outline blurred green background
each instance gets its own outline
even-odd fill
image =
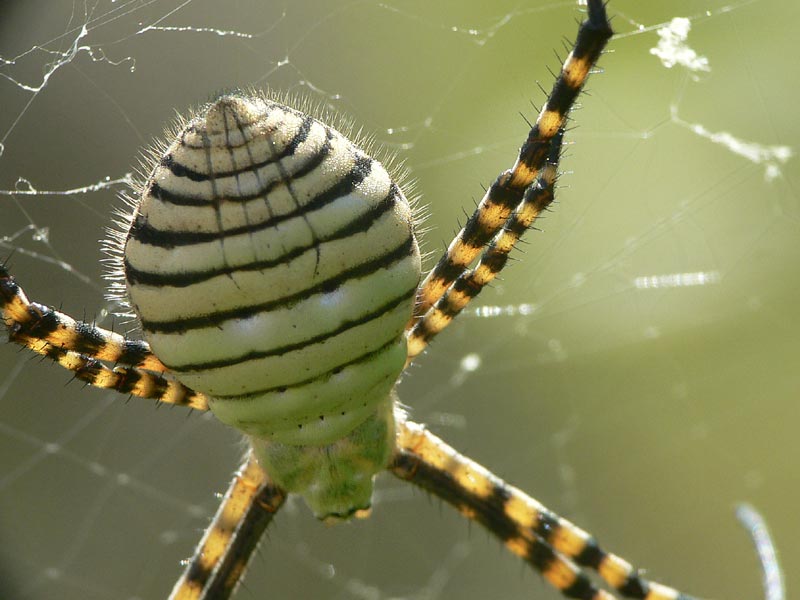
[[[799,148],[797,108],[800,74],[792,60],[800,7],[790,0],[647,2],[611,0],[617,33],[575,116],[557,206],[523,247],[501,281],[477,302],[496,317],[463,316],[404,377],[399,392],[413,414],[456,447],[598,536],[607,548],[648,569],[649,576],[698,596],[720,599],[763,598],[755,549],[733,515],[737,502],[749,501],[763,513],[775,539],[790,592],[800,586],[798,425],[800,380],[800,211],[796,157],[772,170],[708,138]],[[12,190],[21,176],[39,190],[66,190],[120,177],[135,165],[137,155],[174,115],[226,88],[251,85],[301,92],[346,114],[406,162],[426,209],[425,248],[437,254],[499,171],[510,166],[528,126],[542,97],[535,81],[549,87],[565,37],[572,41],[580,15],[576,2],[260,1],[61,2],[5,2],[0,27],[0,56],[13,63],[0,64],[0,189]],[[208,417],[83,388],[62,371],[7,346],[0,349],[0,576],[3,598],[164,598],[203,529],[242,452],[237,435]],[[371,520],[330,528],[316,522],[301,502],[292,502],[269,531],[238,598],[555,598],[559,596],[490,537],[439,503],[386,476],[381,478]],[[78,316],[105,317],[99,241],[118,202],[115,187],[81,195],[0,195],[0,251],[31,296]],[[692,76],[679,66],[668,70],[648,51],[659,42],[655,29],[677,16],[692,17],[689,45],[708,59],[711,71]],[[646,288],[642,278],[704,272],[706,285]],[[23,87],[40,85],[44,73],[73,49],[77,50],[37,94]]]

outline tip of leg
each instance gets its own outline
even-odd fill
[[[606,2],[603,0],[588,0],[587,13],[588,11],[588,23],[594,27],[599,28],[608,28],[610,31],[610,26],[606,11]]]

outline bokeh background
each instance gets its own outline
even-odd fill
[[[774,536],[790,593],[800,585],[798,440],[800,367],[800,211],[796,157],[780,162],[769,147],[800,148],[797,112],[800,72],[791,65],[799,6],[790,0],[611,1],[617,34],[574,118],[557,207],[523,247],[502,280],[480,297],[483,317],[470,310],[418,361],[399,388],[413,415],[463,451],[598,536],[605,547],[647,568],[650,576],[703,598],[762,598],[761,572],[752,543],[733,514],[737,503],[750,502],[763,514]],[[532,119],[552,76],[581,15],[575,1],[340,1],[32,1],[3,3],[0,37],[0,253],[33,298],[110,326],[99,251],[120,184],[68,195],[7,193],[15,190],[65,191],[121,178],[136,165],[136,156],[175,114],[228,88],[250,85],[300,92],[349,116],[406,162],[427,210],[425,247],[438,253],[498,171],[510,165]],[[243,452],[237,435],[208,417],[84,388],[59,369],[6,346],[0,350],[0,596],[8,598],[164,598],[203,529]],[[557,598],[557,594],[478,527],[387,475],[380,479],[372,519],[333,528],[318,524],[300,501],[291,502],[270,529],[238,598]],[[668,69],[648,51],[659,42],[656,30],[675,17],[690,17],[689,46],[709,61],[710,72]]]

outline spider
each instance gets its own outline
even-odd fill
[[[575,43],[512,168],[500,174],[439,261],[420,284],[420,255],[409,203],[381,165],[331,127],[268,96],[239,92],[225,94],[198,111],[153,158],[150,175],[137,189],[132,211],[116,234],[117,280],[138,318],[146,341],[130,339],[29,300],[5,266],[0,267],[0,304],[10,340],[59,363],[92,386],[212,413],[247,436],[251,446],[194,554],[172,592],[171,598],[227,598],[234,592],[263,533],[290,493],[300,494],[318,518],[333,521],[367,516],[376,473],[385,470],[434,494],[486,528],[567,597],[608,599],[616,596],[594,584],[583,568],[594,569],[608,586],[625,597],[653,600],[690,597],[648,580],[623,559],[602,549],[593,537],[458,452],[405,415],[393,391],[399,374],[503,268],[516,242],[553,200],[563,137],[569,111],[612,33],[602,0],[588,0],[588,17],[580,26]]]

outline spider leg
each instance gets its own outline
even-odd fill
[[[285,492],[270,482],[250,451],[244,463],[234,477],[210,525],[207,529],[192,558],[187,564],[183,574],[174,587],[170,596],[171,600],[223,600],[229,598],[242,578],[247,565],[265,530],[286,499]]]
[[[168,375],[167,369],[150,351],[147,343],[129,340],[118,334],[73,319],[67,315],[45,306],[30,302],[22,289],[4,267],[0,266],[0,310],[9,332],[9,340],[52,360],[73,373],[77,379],[95,387],[200,410],[208,410],[208,401],[205,396],[190,389]],[[132,365],[109,367],[102,360]]]
[[[143,341],[127,339],[121,335],[75,319],[50,307],[29,301],[23,290],[5,267],[0,264],[0,311],[9,330],[10,340],[43,354],[32,346],[40,343],[67,348],[88,357],[113,363],[138,367],[156,372],[165,372],[169,370],[151,352],[148,344]]]
[[[521,557],[567,597],[586,599],[609,599],[615,596],[595,587],[580,567],[593,568],[607,584],[625,597],[647,600],[692,600],[688,596],[668,587],[644,579],[638,571],[621,558],[602,549],[591,535],[552,512],[520,490],[507,484],[483,467],[459,453],[418,424],[401,420],[398,424],[398,445],[389,469],[395,475],[432,493],[452,505],[467,518],[479,522],[503,542],[508,549]]]
[[[408,362],[421,353],[435,335],[442,331],[485,286],[490,283],[505,266],[509,254],[525,231],[529,229],[535,220],[554,200],[554,189],[564,132],[563,127],[553,139],[547,161],[541,170],[536,182],[527,188],[518,207],[509,217],[503,227],[484,250],[479,261],[475,267],[461,273],[447,290],[423,316],[415,322],[408,332]]]
[[[566,59],[547,100],[519,153],[517,160],[511,169],[500,174],[441,258],[421,284],[412,324],[426,313],[475,259],[484,247],[508,221],[513,211],[518,208],[528,187],[534,184],[550,153],[553,139],[564,126],[567,115],[607,42],[613,33],[607,18],[603,0],[588,0],[588,17],[580,26],[574,47]]]
[[[166,374],[156,373],[133,367],[110,367],[95,359],[37,339],[23,338],[14,341],[52,360],[66,369],[73,372],[76,378],[94,387],[111,390],[124,394],[204,411],[208,410],[208,398],[203,394],[194,391]]]

